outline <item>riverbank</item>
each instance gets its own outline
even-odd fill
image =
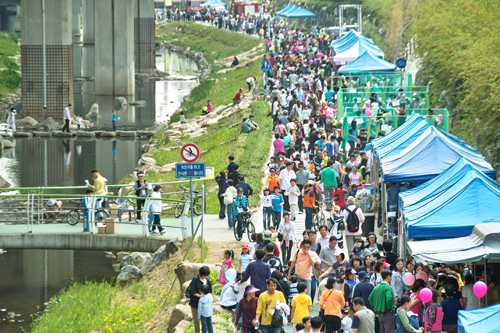
[[[15,106],[20,100],[21,93],[19,88],[21,83],[20,62],[20,48],[18,44],[18,39],[19,35],[9,32],[0,32],[0,113],[7,112],[10,108]]]

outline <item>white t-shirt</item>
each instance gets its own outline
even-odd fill
[[[466,310],[470,310],[480,308],[480,299],[474,294],[473,289],[473,284],[467,284],[469,285],[465,285],[462,289],[462,297],[467,299],[466,308]]]

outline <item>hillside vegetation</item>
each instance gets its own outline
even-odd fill
[[[8,32],[0,32],[0,102],[4,97],[5,95],[13,92],[21,85],[21,76],[19,72],[20,69],[13,58],[19,54],[20,49],[17,43],[18,35]]]

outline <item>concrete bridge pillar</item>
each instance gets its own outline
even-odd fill
[[[83,77],[91,77],[95,76],[95,47],[94,49],[95,41],[94,16],[94,4],[95,0],[82,0],[82,23],[83,37],[82,35],[83,47],[82,53],[83,63],[82,65],[83,69]]]
[[[61,120],[63,116],[63,108],[69,103],[73,104],[73,57],[72,34],[72,0],[45,0],[46,6],[46,27],[45,31],[46,41],[46,68],[47,77],[46,81],[47,105],[45,116]],[[22,94],[23,116],[30,116],[38,120],[42,120],[44,116],[43,107],[44,100],[43,69],[43,52],[42,1],[23,0],[21,4],[21,27],[23,43],[21,47],[22,79]]]
[[[134,3],[134,29],[135,51],[135,71],[138,73],[152,73],[155,69],[155,25],[154,4],[154,0],[136,0]]]
[[[74,73],[74,77],[82,77],[82,37],[81,30],[82,8],[82,0],[72,0],[72,31],[73,53]]]
[[[94,2],[95,38],[95,95],[135,95],[135,90],[134,45],[133,35],[134,31],[134,25],[133,0],[99,0]]]
[[[17,14],[17,6],[15,5],[0,5],[0,30],[9,31],[15,32],[15,17]]]

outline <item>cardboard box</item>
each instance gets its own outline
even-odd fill
[[[106,220],[106,227],[105,225],[106,234],[114,234],[118,233],[118,221],[113,221],[115,220],[107,222]]]
[[[97,233],[100,234],[105,234],[106,232],[106,226],[102,223],[97,223]]]

